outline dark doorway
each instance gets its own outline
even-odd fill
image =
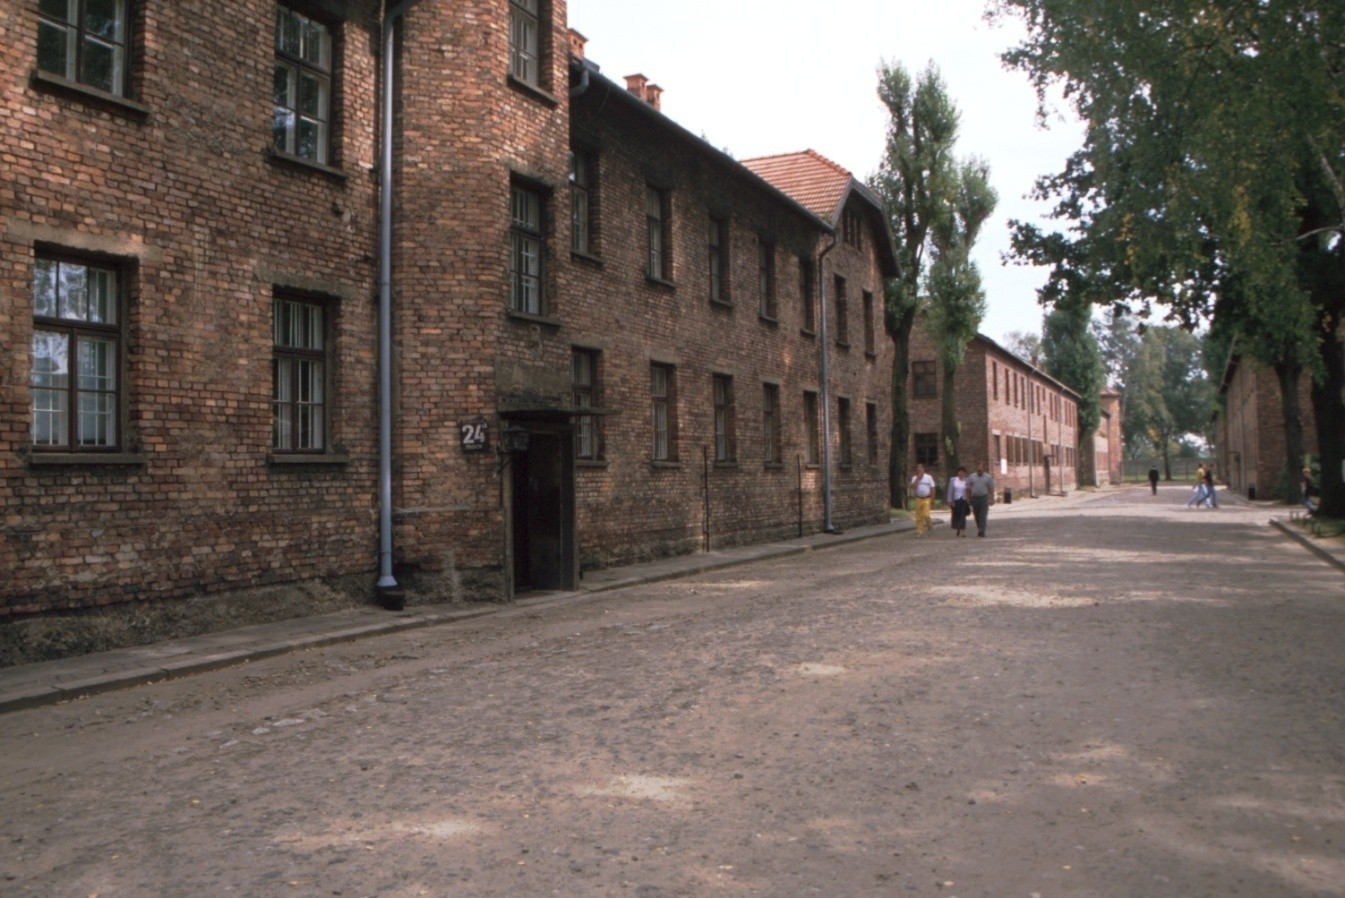
[[[545,430],[529,428],[530,439],[527,451],[514,455],[511,461],[513,571],[515,592],[551,589],[572,589],[574,585],[572,439],[567,429]]]

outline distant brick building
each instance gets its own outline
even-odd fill
[[[5,115],[0,127],[7,176],[0,190],[0,503],[0,617],[308,582],[367,594],[389,559],[399,588],[421,597],[503,598],[522,588],[567,588],[586,567],[822,528],[884,520],[890,348],[877,337],[882,278],[893,273],[893,250],[877,200],[843,170],[829,166],[841,190],[830,209],[794,195],[789,173],[754,172],[677,126],[658,111],[658,88],[639,75],[618,87],[584,58],[582,37],[568,31],[564,0],[427,0],[407,4],[394,32],[376,0],[256,0],[204,5],[151,0],[114,6],[113,20],[73,19],[27,0],[0,0]]]
[[[964,360],[953,376],[960,430],[959,452],[961,464],[971,470],[979,460],[987,462],[999,490],[1011,490],[1015,497],[1060,492],[1078,487],[1076,426],[1078,394],[1035,366],[1015,356],[989,338],[978,334],[968,345]],[[908,469],[921,462],[942,482],[953,472],[947,471],[941,423],[943,368],[935,345],[922,318],[918,319],[911,338],[911,368],[908,391],[912,439],[907,460]]]
[[[1262,499],[1284,498],[1284,477],[1288,474],[1282,402],[1277,376],[1273,370],[1235,352],[1230,355],[1219,388],[1222,402],[1215,420],[1216,443],[1215,450],[1217,475],[1232,489],[1249,496]],[[1310,373],[1304,372],[1299,379],[1299,400],[1303,423],[1305,452],[1312,453],[1317,445],[1315,422],[1312,403]],[[1296,476],[1302,460],[1294,460],[1292,476]]]
[[[1123,439],[1121,394],[1110,386],[1101,391],[1101,419],[1093,440],[1094,454],[1094,470],[1098,486],[1123,483]]]

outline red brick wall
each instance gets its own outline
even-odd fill
[[[340,45],[335,81],[340,111],[334,136],[336,174],[269,159],[275,4],[261,0],[216,4],[141,3],[130,106],[38,84],[33,79],[37,4],[7,0],[0,11],[10,36],[0,51],[0,74],[5,84],[0,130],[5,176],[0,198],[0,324],[7,350],[0,354],[0,601],[3,614],[104,604],[369,570],[374,561],[373,362],[373,110],[376,80],[369,19],[333,23]],[[39,250],[93,254],[121,265],[128,291],[125,337],[126,455],[119,464],[34,465],[29,456],[29,384],[34,259]],[[348,464],[269,465],[272,291],[277,285],[321,294],[335,318],[333,443],[350,455]]]
[[[578,469],[580,552],[584,566],[699,548],[703,540],[707,486],[712,543],[750,542],[798,532],[801,488],[803,529],[810,533],[822,527],[821,469],[799,463],[806,450],[802,411],[804,390],[820,392],[820,334],[804,333],[798,258],[815,256],[828,241],[819,225],[779,199],[713,149],[656,117],[633,111],[607,95],[608,82],[598,81],[572,103],[576,141],[597,148],[601,241],[594,253],[600,260],[577,259],[570,265],[571,290],[558,339],[602,351],[603,404],[618,411],[605,421],[605,459]],[[839,243],[813,280],[826,285],[830,329],[834,471],[833,522],[837,526],[884,520],[886,438],[891,425],[885,393],[892,356],[880,320],[881,282],[871,233],[861,249]],[[670,466],[651,462],[650,361],[677,365],[678,462]],[[672,284],[654,283],[645,276],[645,184],[668,188],[673,201]],[[712,381],[714,373],[732,376],[735,396],[736,462],[714,463]],[[729,220],[729,306],[709,302],[708,223],[711,215]],[[763,464],[762,383],[778,383],[783,424],[783,457],[780,465]],[[759,315],[758,246],[762,237],[775,244],[776,321]],[[846,277],[850,346],[835,344],[834,276]],[[854,464],[840,467],[838,398],[850,399]],[[862,312],[864,289],[874,292],[875,356],[865,353]],[[877,404],[880,445],[877,463],[868,462],[865,403]]]
[[[1286,451],[1282,406],[1277,378],[1273,370],[1244,357],[1235,360],[1235,367],[1225,389],[1225,404],[1220,425],[1220,450],[1221,468],[1216,473],[1234,489],[1245,494],[1254,486],[1259,499],[1280,498]],[[1316,432],[1310,392],[1311,388],[1310,373],[1304,372],[1299,381],[1299,401],[1303,420],[1305,452],[1315,452]]]
[[[982,458],[989,464],[998,489],[1012,488],[1019,495],[1047,490],[1044,462],[1029,453],[1021,463],[1007,464],[1009,438],[1020,438],[1043,443],[1042,454],[1051,454],[1051,491],[1077,488],[1074,420],[1075,396],[1038,370],[989,341],[979,337],[972,340],[954,377],[957,414],[961,429],[959,447],[960,463],[970,469]],[[911,414],[912,445],[908,450],[908,468],[916,464],[915,433],[942,433],[942,367],[935,344],[922,319],[918,321],[911,338],[911,361],[935,363],[939,396],[915,398],[913,377],[908,389]],[[936,476],[942,483],[949,475],[941,452]],[[1000,436],[1001,454],[1007,461],[1001,466],[995,452],[995,437]],[[1016,400],[1013,385],[1016,378],[1020,388]],[[1038,390],[1038,400],[1031,401],[1031,390]],[[1005,386],[1006,371],[1010,377],[1008,391]]]

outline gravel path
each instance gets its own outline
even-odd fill
[[[1145,489],[992,508],[988,539],[894,535],[803,556],[273,659],[242,667],[0,717],[0,894],[56,896],[809,896],[907,896],[1041,898],[1345,896],[1345,587],[1340,574],[1266,527],[1264,509],[1185,510],[1185,490]]]

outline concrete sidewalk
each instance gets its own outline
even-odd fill
[[[797,539],[730,548],[670,558],[629,566],[586,572],[577,590],[527,594],[512,604],[484,604],[467,607],[420,606],[393,612],[370,606],[217,632],[194,637],[0,669],[0,713],[74,699],[83,696],[193,674],[290,652],[401,631],[471,619],[519,607],[533,607],[584,599],[587,595],[653,582],[678,578],[773,557],[792,555],[914,529],[910,520],[899,519],[890,524],[863,527],[832,534],[819,533]]]

